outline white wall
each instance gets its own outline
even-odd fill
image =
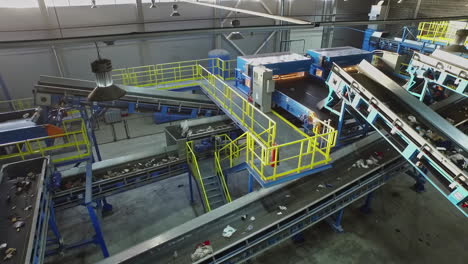
[[[229,12],[179,2],[180,17],[170,17],[172,3],[161,3],[157,9],[149,9],[145,2],[139,16],[136,5],[101,6],[93,10],[87,6],[12,9],[8,8],[0,8],[0,41],[99,35],[148,31],[219,27],[221,19]],[[115,68],[129,67],[193,59],[206,58],[208,51],[215,48],[221,48],[229,50],[233,57],[240,55],[237,49],[223,38],[218,38],[213,34],[192,36],[182,36],[130,41],[116,41],[113,46],[100,45],[103,56],[111,59]],[[0,50],[0,72],[13,98],[29,97],[34,84],[40,75],[59,75],[57,63],[51,48],[21,48],[17,49]],[[89,64],[97,57],[93,43],[86,44],[64,45],[55,46],[65,77],[93,79]],[[322,17],[323,0],[295,0],[286,2],[285,14],[304,19],[320,21]],[[245,40],[234,41],[236,45],[246,54],[254,53],[271,32],[244,33]],[[286,34],[286,38],[304,38],[307,42],[307,48],[319,47],[321,29],[309,31],[297,31]],[[274,25],[275,21],[269,19],[252,17],[242,14],[237,14],[243,26],[252,25]],[[243,0],[239,7],[260,12],[268,12],[258,1]],[[278,32],[263,48],[260,53],[272,52],[279,49]],[[268,9],[278,15],[278,0],[263,0]],[[238,1],[222,1],[223,5],[234,6]],[[230,27],[230,17],[223,26]],[[4,94],[0,91],[0,101]],[[295,50],[300,48],[291,46]]]

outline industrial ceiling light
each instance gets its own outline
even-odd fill
[[[236,31],[235,32],[231,32],[228,36],[227,39],[232,41],[233,40],[239,40],[244,39],[244,37],[240,32]],[[240,20],[237,19],[237,13],[239,12],[235,12],[234,16],[235,16],[233,20],[231,22],[231,26],[234,28],[236,28],[240,26]]]
[[[120,98],[126,94],[126,91],[113,83],[112,76],[112,64],[110,60],[101,58],[97,44],[95,42],[98,53],[98,59],[91,63],[91,67],[93,72],[96,76],[96,87],[88,96],[88,101],[112,101]]]
[[[97,8],[96,1],[97,0],[92,0],[91,3],[92,1],[91,6],[91,8]]]
[[[244,39],[244,36],[239,32],[231,32],[227,37],[227,39],[232,40],[239,40]]]
[[[151,4],[149,8],[157,8],[158,6],[156,4],[156,0],[151,0]]]
[[[179,5],[176,4],[172,5],[172,8],[173,10],[170,16],[172,17],[176,16],[180,16],[180,13],[178,11],[178,6]]]
[[[397,3],[399,4],[403,2],[403,0],[398,0]]]

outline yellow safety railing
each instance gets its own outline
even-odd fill
[[[423,40],[438,44],[445,44],[445,45],[453,43],[456,35],[456,31],[460,29],[464,29],[468,28],[468,23],[463,21],[436,21],[434,22],[423,22],[419,23],[418,27],[419,33],[417,37],[419,40]],[[467,40],[464,44],[468,44]]]
[[[207,212],[211,211],[211,209],[208,198],[201,175],[196,157],[193,146],[193,141],[188,141],[190,142],[186,142],[186,146],[187,162],[189,166],[192,173],[192,174],[199,183],[201,190],[202,196],[206,206],[206,210]]]
[[[23,161],[33,155],[39,155],[43,157],[50,155],[52,156],[52,162],[55,163],[71,160],[80,159],[87,157],[91,154],[91,149],[89,140],[87,135],[85,123],[82,119],[70,119],[62,122],[62,127],[65,133],[50,136],[31,139],[3,144],[0,145],[0,150],[7,154],[0,155],[0,160],[20,157]],[[68,129],[78,127],[70,131]]]
[[[142,87],[149,86],[165,86],[157,89],[173,89],[197,85],[196,81],[200,79],[197,72],[198,68],[198,65],[202,65],[215,75],[225,80],[229,80],[234,79],[235,64],[235,60],[224,61],[218,58],[212,58],[208,59],[204,59],[170,63],[159,64],[113,70],[112,74],[114,82],[125,85]],[[182,84],[181,82],[187,82]]]
[[[32,108],[34,107],[34,99],[32,98],[20,98],[22,99],[18,99],[10,100],[0,101],[0,112],[4,112],[17,111]]]
[[[229,190],[227,186],[222,168],[220,162],[219,153],[215,151],[214,156],[215,154],[214,164],[215,162],[215,169],[216,173],[220,180],[221,184],[226,200],[228,203],[232,201]]]
[[[252,104],[242,95],[236,91],[222,80],[216,76],[212,74],[206,69],[200,65],[198,67],[201,78],[200,86],[215,100],[233,117],[244,127],[246,128],[262,142],[266,146],[270,146],[275,142],[276,132],[276,123],[264,113]]]
[[[186,87],[192,85],[198,85],[232,117],[241,125],[248,130],[244,135],[219,149],[216,158],[220,163],[224,160],[227,152],[232,167],[235,161],[241,154],[245,154],[245,160],[260,176],[264,181],[273,181],[281,177],[313,168],[318,165],[327,163],[331,160],[330,155],[331,148],[335,146],[337,132],[329,123],[318,120],[314,120],[313,136],[309,136],[304,133],[300,134],[305,138],[295,141],[276,145],[276,122],[249,102],[246,98],[226,83],[224,81],[234,76],[224,74],[234,70],[233,61],[223,61],[219,59],[208,59],[139,67],[114,71],[114,75],[120,71],[121,80],[125,84],[140,86],[151,86],[163,84],[172,84],[164,88],[170,89],[177,87]]]

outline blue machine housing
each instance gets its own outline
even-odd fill
[[[340,66],[343,67],[351,66],[359,64],[363,60],[372,61],[373,53],[368,51],[356,48],[349,46],[344,47],[328,48],[307,50],[307,54],[311,59],[311,65],[309,73],[314,76],[320,78],[325,81],[328,76],[333,65],[335,63]]]
[[[274,75],[282,75],[300,72],[308,72],[311,65],[311,60],[307,57],[295,53],[287,52],[280,53],[270,53],[258,55],[244,56],[237,57],[236,80],[236,87],[246,94],[248,94],[250,89],[249,84],[251,82],[253,73],[253,67],[262,65],[272,70]]]

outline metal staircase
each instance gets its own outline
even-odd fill
[[[227,198],[224,193],[220,177],[215,172],[213,165],[213,160],[211,159],[199,161],[199,165],[201,174],[202,181],[201,182],[204,186],[206,194],[211,210],[215,209],[227,203]]]
[[[222,171],[218,159],[206,159],[198,161],[193,148],[193,141],[188,141],[186,145],[187,162],[191,173],[196,180],[200,190],[200,195],[202,199],[206,213],[225,204],[231,202],[230,194]],[[215,152],[215,157],[218,155]]]

